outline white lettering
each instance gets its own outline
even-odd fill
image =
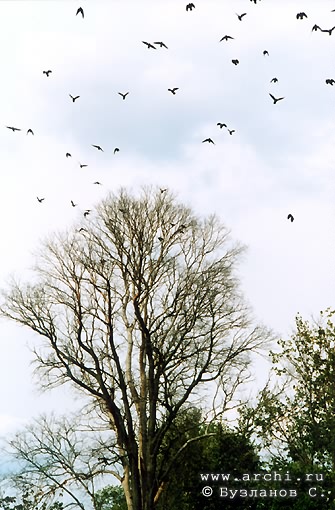
[[[317,488],[313,487],[309,489],[308,494],[312,497],[316,497],[316,489]],[[314,492],[312,495],[312,491]]]
[[[232,495],[231,494],[230,499],[233,499],[238,491],[237,489],[235,490],[230,489],[229,491]]]
[[[252,489],[254,490],[250,490],[250,497],[257,497],[257,489]],[[254,493],[256,494],[253,494]]]

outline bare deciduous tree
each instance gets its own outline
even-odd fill
[[[158,460],[164,438],[178,414],[189,405],[194,405],[206,394],[223,395],[225,409],[232,399],[237,387],[247,379],[251,353],[267,344],[271,335],[262,327],[253,327],[248,309],[240,293],[235,267],[243,248],[231,243],[228,230],[214,215],[201,220],[188,208],[178,203],[170,193],[145,189],[139,198],[124,191],[103,201],[82,228],[63,234],[55,235],[44,243],[37,259],[35,284],[22,285],[14,281],[5,295],[0,314],[34,330],[45,339],[45,346],[35,350],[37,367],[42,387],[46,389],[70,381],[86,395],[114,433],[122,472],[121,479],[129,510],[152,510],[164,487],[173,466]]]

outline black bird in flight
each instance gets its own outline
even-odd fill
[[[243,17],[248,14],[246,13],[244,13],[240,15],[236,13],[237,16],[240,21],[242,21]]]
[[[115,148],[113,153],[116,154],[114,153],[119,152],[119,148],[117,147]]]
[[[317,25],[316,24],[312,27],[312,31],[322,30],[321,29],[318,25]]]
[[[237,59],[233,59],[232,62],[234,65],[238,65],[239,64],[239,60]]]
[[[160,192],[163,193],[167,191],[167,188],[160,188]]]
[[[47,71],[43,71],[43,75],[44,73],[48,78],[51,72],[52,74],[52,70],[45,70]]]
[[[122,96],[122,99],[125,100],[127,95],[129,94],[129,92],[125,93],[118,92],[119,95]]]
[[[207,138],[203,140],[202,143],[208,142],[209,143],[215,144],[211,138]]]
[[[149,49],[151,48],[153,49],[157,49],[154,45],[145,41],[142,41],[143,44],[147,45],[148,50]]]
[[[99,145],[95,145],[93,144],[91,145],[99,151],[103,151],[103,150]]]
[[[325,82],[326,84],[330,84],[332,86],[334,85],[335,81],[334,79],[326,79]]]
[[[166,89],[169,91],[174,95],[175,95],[177,90],[179,90],[179,88],[177,87],[175,87],[171,89],[170,88]]]
[[[73,156],[69,153],[66,153],[66,158],[71,157]]]
[[[42,203],[45,199],[46,198],[42,198],[36,197],[39,203]]]
[[[85,218],[90,214],[91,210],[85,210],[84,215]]]
[[[231,135],[235,132],[234,128],[233,130],[230,130],[228,129],[230,135]]]
[[[163,42],[161,41],[159,42],[154,42],[154,44],[158,45],[162,48],[163,47],[167,49],[168,49],[167,45]]]
[[[275,77],[273,78],[272,78],[270,82],[273,83],[271,82],[276,83],[278,82],[278,79]]]
[[[227,35],[226,35],[222,37],[219,42],[226,41],[228,41],[230,39],[234,39],[234,37]]]
[[[269,52],[266,50],[264,50],[263,53],[264,56],[267,55],[269,56]]]
[[[251,0],[250,1],[255,3],[253,4],[257,4],[257,0]]]
[[[34,133],[32,129],[28,129],[27,132],[27,136],[30,132],[33,136],[34,134]]]
[[[89,166],[86,164],[81,164],[79,163],[80,168],[83,168]]]
[[[190,10],[191,12],[192,10],[192,9],[196,8],[195,7],[194,3],[190,3],[186,5],[186,11]]]
[[[284,99],[284,97],[276,98],[270,93],[269,94],[270,96],[273,100],[274,104],[275,104],[279,101],[283,99]]]
[[[14,132],[17,131],[21,131],[21,129],[9,126],[6,126],[6,127]]]
[[[97,185],[101,185],[101,182],[97,181],[96,180],[93,184]]]
[[[297,13],[296,18],[297,19],[301,19],[301,21],[304,17],[306,18],[308,17],[305,12],[299,12],[301,13]]]
[[[74,102],[79,98],[81,97],[79,95],[74,97],[70,94],[69,95],[73,102]]]
[[[291,221],[292,223],[294,220],[294,218],[292,214],[290,214],[292,213],[288,214],[287,219]]]
[[[81,17],[84,18],[84,12],[82,7],[79,7],[76,13],[76,17],[79,13],[83,16]]]
[[[227,125],[224,123],[222,123],[218,122],[217,125],[218,126],[219,126],[221,130],[224,126],[225,127],[227,128]]]
[[[326,32],[330,35],[332,35],[332,33],[335,28],[335,26],[330,29],[320,29],[322,32]]]
[[[72,207],[75,207],[79,204],[75,204],[72,199],[71,202]]]

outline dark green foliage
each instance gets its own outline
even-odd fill
[[[232,478],[237,477],[244,473],[258,473],[260,469],[260,463],[255,449],[247,439],[221,423],[217,422],[208,427],[200,425],[201,413],[196,408],[187,413],[178,421],[170,436],[170,441],[174,443],[175,452],[185,440],[201,436],[205,434],[214,434],[209,437],[190,442],[173,469],[170,480],[158,504],[158,510],[211,510],[225,508],[257,508],[251,505],[251,500],[244,500],[238,499],[234,501],[221,498],[217,496],[219,486],[227,486],[227,482],[201,482],[200,473],[230,473]],[[201,490],[206,485],[212,485],[215,493],[210,499],[202,495]],[[229,488],[242,488],[238,483],[229,483]]]
[[[96,493],[95,497],[95,510],[127,510],[127,506],[125,497],[123,489],[121,486],[107,486]]]

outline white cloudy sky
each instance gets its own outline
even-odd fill
[[[0,60],[1,64],[0,127],[0,215],[1,219],[0,286],[4,286],[8,273],[24,274],[33,261],[32,253],[47,232],[63,228],[80,219],[85,209],[91,209],[109,190],[117,191],[120,186],[131,186],[134,191],[142,184],[167,186],[201,215],[216,212],[231,229],[233,238],[249,246],[240,268],[242,287],[256,317],[281,335],[290,334],[298,310],[307,318],[334,303],[334,250],[335,88],[325,84],[325,79],[334,77],[335,35],[310,31],[314,23],[328,29],[335,25],[335,2],[328,0],[263,0],[255,4],[247,0],[194,0],[196,9],[188,13],[182,0],[123,1],[111,0],[34,0],[0,1]],[[40,397],[32,382],[31,356],[27,346],[35,338],[28,330],[0,321],[0,342],[2,368],[0,375],[0,433],[4,434],[44,410],[72,408],[72,397],[64,390]],[[142,41],[164,41],[169,48],[147,49]],[[232,136],[216,122],[223,122],[236,131]],[[85,9],[85,19],[74,15],[80,4]],[[305,11],[309,19],[296,20],[296,12]],[[285,99],[274,105],[268,92]],[[17,126],[23,131],[13,133],[4,126]],[[90,144],[100,144],[105,152],[97,152]],[[218,42],[226,34],[233,36],[234,40]],[[166,89],[179,86],[175,97]],[[68,95],[81,95],[74,105]],[[243,12],[248,13],[240,22],[235,14]],[[210,136],[216,145],[200,142]],[[295,215],[294,224],[287,220],[287,213]],[[130,93],[124,102],[118,91]],[[35,136],[26,135],[27,128],[33,128]],[[235,57],[241,62],[237,67],[230,62]],[[53,71],[48,79],[42,72],[48,69]],[[40,205],[35,196],[46,198]],[[89,166],[80,170],[79,162]],[[97,179],[103,186],[92,185]],[[269,83],[274,76],[279,83]],[[71,208],[70,200],[79,205]],[[121,151],[114,156],[114,147]]]

